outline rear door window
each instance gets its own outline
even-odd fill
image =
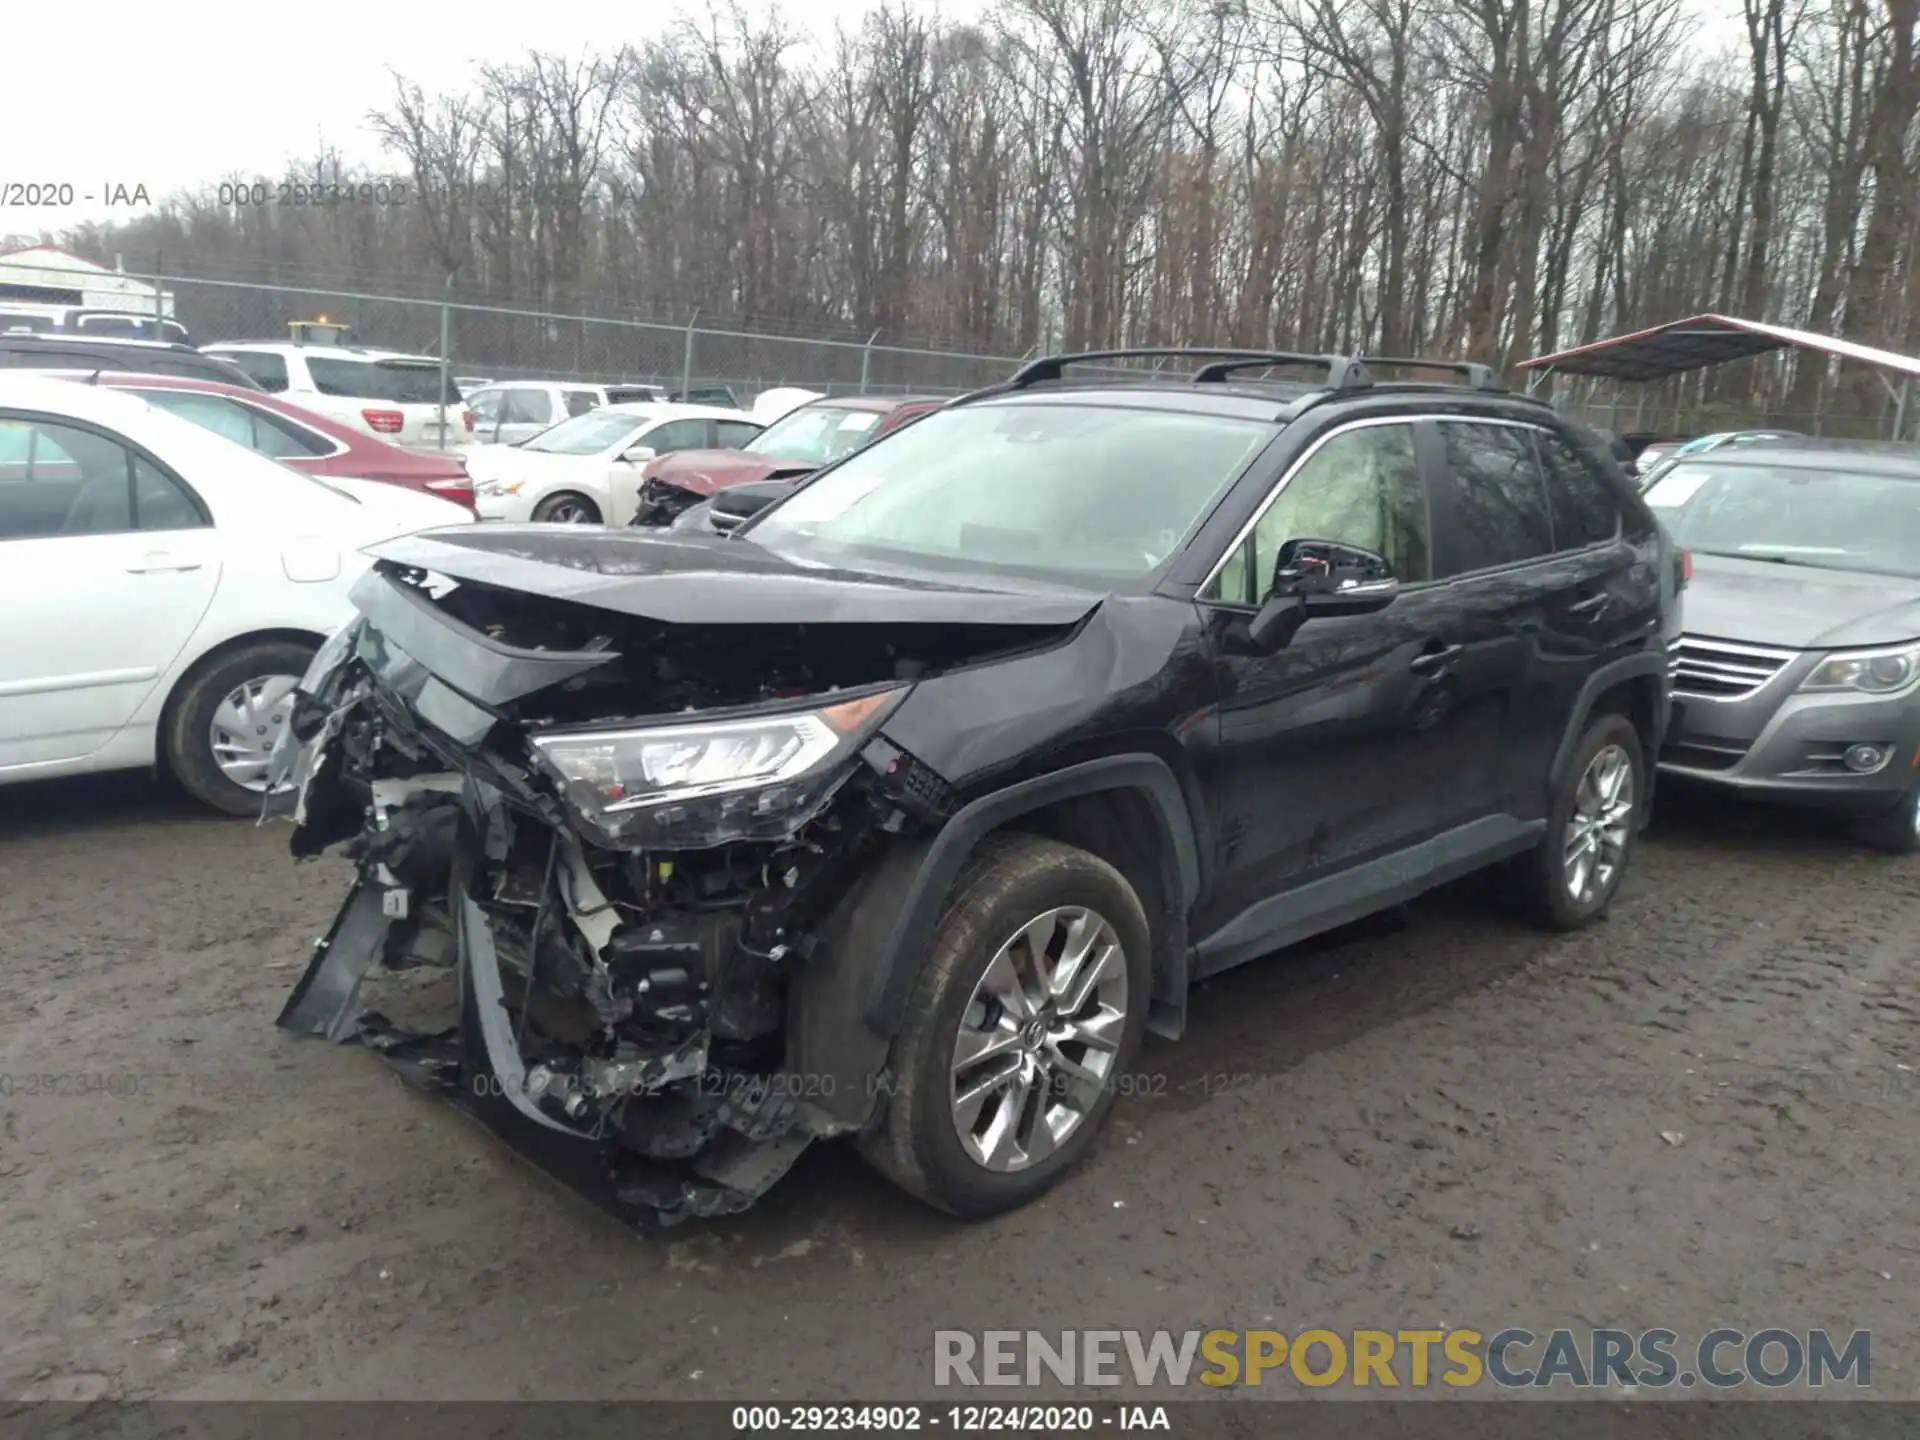
[[[202,527],[208,522],[195,499],[149,460],[112,438],[80,427],[25,417],[0,417],[0,540],[107,534]]]
[[[592,391],[577,389],[567,389],[562,392],[562,398],[569,416],[575,416],[597,407],[600,403],[597,395]]]
[[[1443,575],[1460,574],[1530,561],[1553,553],[1554,544],[1545,484],[1531,438],[1532,427],[1446,420],[1435,422],[1442,442],[1450,523],[1443,527]]]
[[[502,391],[500,418],[503,423],[514,424],[522,423],[549,424],[554,420],[552,398],[546,391],[524,387]]]

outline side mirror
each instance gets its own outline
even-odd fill
[[[1384,609],[1397,596],[1399,586],[1386,559],[1377,553],[1336,542],[1307,539],[1286,542],[1277,556],[1268,596],[1287,595],[1304,599],[1309,616],[1361,615]]]
[[[1302,539],[1284,543],[1276,559],[1267,597],[1247,628],[1250,640],[1258,653],[1272,654],[1285,647],[1308,618],[1368,615],[1384,608],[1396,598],[1399,586],[1385,558],[1371,551],[1333,541]]]
[[[654,448],[642,445],[633,447],[625,451],[619,458],[623,461],[634,463],[642,463],[656,458],[656,452]]]

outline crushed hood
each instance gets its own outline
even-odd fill
[[[1920,637],[1920,581],[1909,578],[1693,553],[1694,573],[1684,595],[1685,629],[1692,634],[1750,644],[1810,649],[1888,644]]]
[[[806,462],[756,454],[746,450],[690,450],[671,453],[649,462],[643,472],[643,480],[659,480],[705,498],[734,485],[770,479],[794,478],[808,474],[819,467]]]
[[[373,559],[478,584],[561,600],[672,624],[876,625],[937,624],[1056,627],[1074,624],[1100,605],[1102,596],[1088,592],[985,587],[804,566],[744,541],[710,533],[557,526],[488,524],[393,540],[368,550]]]

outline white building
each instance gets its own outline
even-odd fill
[[[41,245],[0,253],[0,317],[9,314],[62,316],[71,309],[116,311],[173,317],[173,293],[52,246]]]

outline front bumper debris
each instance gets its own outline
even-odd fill
[[[823,920],[842,903],[876,845],[912,822],[870,786],[816,787],[784,836],[670,854],[598,848],[532,762],[508,709],[610,658],[601,652],[516,651],[440,621],[376,573],[355,596],[367,617],[329,643],[305,678],[271,775],[265,817],[291,819],[296,858],[338,848],[355,862],[358,878],[277,1019],[292,1032],[370,1047],[411,1083],[433,1090],[619,1218],[642,1228],[742,1210],[777,1181],[814,1139],[854,1128],[870,1109],[816,1105],[783,1056],[788,981],[818,944]]]
[[[626,937],[576,838],[515,811],[505,792],[474,773],[434,772],[369,785],[366,828],[346,845],[358,868],[357,882],[277,1018],[284,1029],[371,1047],[411,1083],[434,1090],[619,1218],[642,1227],[741,1211],[781,1176],[815,1136],[835,1128],[761,1073],[710,1069],[712,1030],[685,1023],[705,1004],[712,985],[689,971],[705,958],[699,945],[669,944],[657,924],[635,945]],[[638,994],[660,989],[667,1000],[635,1030],[666,1029],[650,1046],[622,1039],[604,1055],[525,1043],[539,995],[528,935],[552,944],[563,917],[570,930],[565,948],[614,956],[603,993],[578,996],[578,1007],[632,1019]],[[365,681],[354,699],[336,696],[315,744],[287,767],[306,832],[336,804],[346,732],[372,698]],[[477,894],[491,870],[494,894],[523,877],[493,867],[530,838],[549,855],[530,932],[510,938]],[[408,1025],[368,1005],[368,984],[411,972],[450,973],[454,982],[438,1016]],[[522,948],[518,974],[501,957],[517,943]],[[560,1056],[528,1060],[535,1049],[559,1050]],[[585,1014],[574,1014],[571,1034],[580,1035]],[[679,964],[647,964],[663,955]]]

